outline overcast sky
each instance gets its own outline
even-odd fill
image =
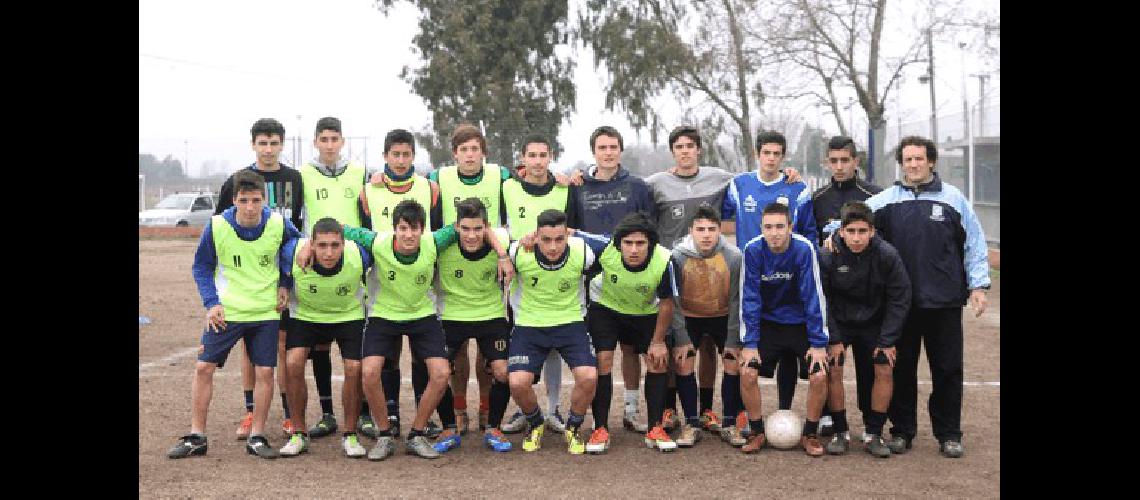
[[[429,123],[430,115],[424,103],[397,74],[405,64],[418,65],[410,42],[416,31],[419,11],[402,2],[385,17],[367,0],[326,0],[319,2],[292,0],[141,0],[139,12],[139,152],[189,158],[191,176],[199,173],[202,161],[224,160],[231,171],[254,161],[247,130],[258,117],[275,117],[283,123],[290,137],[300,131],[306,144],[305,159],[311,156],[312,129],[318,117],[335,116],[343,120],[346,136],[368,136],[368,168],[380,168],[383,135],[392,128],[419,129]],[[578,95],[577,112],[563,125],[560,140],[568,148],[558,163],[565,166],[580,161],[592,162],[587,137],[598,124],[614,125],[626,135],[627,145],[639,142],[623,116],[603,110],[602,75],[594,68],[590,51],[578,46],[576,82]],[[961,111],[961,72],[958,58],[936,54],[939,114]],[[929,113],[929,89],[912,77],[903,86],[899,104],[919,119]],[[972,101],[977,99],[977,79],[967,82]],[[817,123],[814,107],[804,108],[808,123]],[[359,157],[363,143],[356,142],[354,156]],[[967,61],[967,71],[977,71],[977,65]],[[856,110],[856,124],[866,119]],[[646,133],[640,142],[650,142]],[[426,154],[416,159],[426,163]]]

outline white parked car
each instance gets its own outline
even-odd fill
[[[166,197],[153,208],[139,213],[139,226],[204,226],[213,214],[216,206],[216,195],[211,193],[176,193]]]

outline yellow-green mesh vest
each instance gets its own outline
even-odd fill
[[[457,242],[442,251],[438,258],[439,301],[442,320],[457,321],[479,321],[507,317],[501,287],[497,280],[498,256],[493,250],[477,261],[467,260],[460,251],[461,244]],[[494,234],[504,248],[508,247],[510,238],[505,228],[494,228]]]
[[[427,292],[432,283],[437,254],[434,239],[430,232],[426,232],[421,236],[419,254],[416,261],[407,265],[401,263],[396,259],[393,247],[394,233],[387,232],[378,234],[373,243],[372,252],[374,262],[372,270],[368,276],[369,285],[368,294],[369,299],[368,310],[369,317],[379,317],[394,321],[403,321],[417,319],[436,314],[434,304]]]
[[[292,275],[294,279],[294,303],[291,309],[291,317],[315,323],[337,323],[364,319],[363,287],[361,280],[363,264],[360,252],[356,242],[345,240],[343,261],[340,271],[332,276],[323,276],[311,269],[303,273],[293,258]]]
[[[277,285],[280,274],[277,261],[283,237],[284,221],[279,213],[271,213],[259,238],[253,241],[243,241],[223,215],[214,215],[211,219],[211,231],[218,263],[214,275],[214,281],[227,321],[243,322],[273,320],[281,318],[276,310],[277,300]]]
[[[306,215],[304,233],[307,237],[312,235],[312,228],[317,221],[325,217],[332,217],[340,223],[357,227],[361,226],[358,204],[359,195],[362,189],[365,172],[364,167],[354,162],[349,162],[344,172],[335,177],[329,177],[318,170],[316,166],[307,163],[299,169],[302,179],[304,204]]]
[[[455,223],[457,216],[455,204],[469,197],[478,197],[487,209],[488,219],[491,227],[500,227],[500,221],[501,169],[497,164],[487,163],[483,165],[483,174],[480,182],[474,185],[466,185],[460,180],[457,166],[449,166],[439,169],[438,180],[440,191],[440,200],[444,225]]]
[[[514,284],[518,306],[515,311],[515,324],[520,326],[547,327],[567,324],[583,320],[581,305],[582,274],[585,263],[585,242],[579,238],[571,237],[568,241],[569,255],[564,265],[559,270],[545,270],[537,261],[537,246],[531,253],[518,249],[515,259],[517,280]]]
[[[660,245],[656,245],[647,267],[639,272],[629,272],[623,264],[620,251],[609,243],[598,260],[603,270],[593,280],[600,285],[601,291],[597,302],[619,313],[631,315],[646,315],[658,313],[656,291],[661,281],[662,276],[669,263],[671,252]]]
[[[512,240],[518,240],[527,234],[536,230],[537,226],[537,218],[540,213],[548,209],[565,210],[568,194],[568,187],[556,185],[548,194],[541,196],[535,196],[525,191],[521,183],[513,178],[506,181],[503,185],[503,194]]]
[[[403,193],[394,193],[384,186],[377,187],[369,183],[364,187],[371,219],[372,229],[378,232],[389,232],[393,230],[392,212],[397,204],[407,199],[415,200],[423,207],[426,217],[431,218],[431,189],[428,179],[418,174],[413,174],[414,179],[411,189]],[[426,227],[432,227],[429,220]]]

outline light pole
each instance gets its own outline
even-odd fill
[[[964,136],[967,140],[967,148],[966,152],[967,166],[967,171],[968,199],[972,205],[974,200],[973,193],[974,189],[974,165],[973,134],[970,125],[970,114],[968,102],[967,81],[967,74],[965,64],[965,56],[967,43],[959,41],[958,45],[960,50],[963,109],[963,114]]]
[[[934,74],[934,59],[932,41],[932,31],[930,27],[925,30],[928,49],[928,63],[927,74],[919,77],[920,83],[928,83],[930,86],[930,102],[931,112],[930,116],[932,140],[936,143],[939,141],[937,129],[937,125]]]

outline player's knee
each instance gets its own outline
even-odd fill
[[[758,388],[758,371],[754,368],[744,367],[740,369],[740,384],[742,389],[749,389]]]
[[[512,391],[519,391],[531,388],[534,375],[527,372],[523,371],[516,371],[508,374],[508,382]]]
[[[429,383],[434,384],[446,384],[448,378],[451,374],[451,370],[447,363],[433,363],[428,366],[429,378]]]
[[[195,368],[195,375],[199,377],[212,377],[215,372],[217,368],[217,365],[213,363],[201,362],[197,362]]]
[[[828,378],[828,374],[823,370],[821,370],[815,373],[814,373],[809,376],[809,386],[813,388],[825,388],[827,384]]]
[[[509,383],[507,367],[505,362],[497,362],[491,364],[491,371],[492,375],[497,382],[502,383]]]
[[[881,365],[875,365],[875,370],[874,377],[875,381],[885,381],[889,382],[893,381],[893,370],[889,364],[885,364]]]
[[[827,375],[827,379],[832,382],[842,382],[844,375],[844,371],[842,366],[832,365]]]
[[[361,362],[357,360],[344,360],[344,372],[345,380],[351,380],[355,378],[359,378],[361,375]]]
[[[362,363],[361,368],[361,375],[365,384],[367,385],[371,382],[379,383],[382,367],[380,363]]]

